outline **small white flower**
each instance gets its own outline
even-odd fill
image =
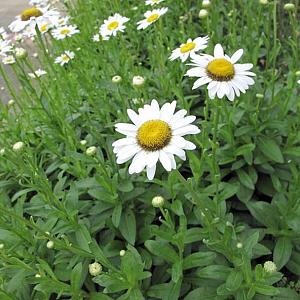
[[[37,273],[38,274],[35,274],[36,279],[37,278],[41,278],[41,275]]]
[[[104,22],[101,26],[99,32],[101,36],[105,39],[109,38],[111,36],[116,36],[116,35],[118,31],[123,32],[124,32],[125,28],[126,28],[124,24],[130,20],[129,18],[121,16],[121,15],[117,13],[112,16],[111,16],[106,20]]]
[[[69,63],[70,60],[74,59],[75,55],[75,53],[71,51],[67,51],[69,50],[66,51],[55,59],[55,62],[56,64],[60,64],[62,66]]]
[[[201,9],[199,12],[199,18],[202,19],[206,18],[208,15],[208,11],[205,9]]]
[[[11,55],[7,55],[9,56],[5,56],[2,60],[3,64],[8,65],[14,64],[16,62],[15,58]]]
[[[15,100],[11,99],[10,99],[7,104],[9,107],[13,106],[15,104]]]
[[[20,141],[16,143],[15,143],[12,148],[14,152],[20,152],[24,147],[24,143]]]
[[[214,56],[208,55],[206,54],[201,56],[194,54],[192,57],[192,62],[190,65],[194,66],[184,75],[191,77],[198,77],[200,78],[194,82],[193,89],[198,88],[203,85],[208,84],[207,88],[210,99],[214,99],[216,96],[221,99],[225,96],[231,101],[233,101],[235,96],[240,97],[240,92],[245,93],[249,86],[255,83],[253,79],[248,76],[255,76],[255,73],[248,71],[254,66],[251,64],[239,64],[235,63],[243,56],[243,49],[239,49],[230,57],[224,54],[224,50],[220,44],[217,44],[214,49]]]
[[[126,252],[125,250],[120,250],[119,254],[121,257],[125,256]]]
[[[95,276],[99,275],[102,271],[102,265],[97,262],[93,262],[95,263],[89,264],[89,271],[90,275]]]
[[[136,28],[139,30],[147,28],[150,25],[155,22],[163,15],[168,11],[168,8],[162,7],[164,8],[156,9],[155,9],[151,11],[147,11],[144,15],[145,19],[141,20],[142,21],[137,22],[138,27]]]
[[[156,208],[160,208],[164,206],[165,200],[162,196],[155,196],[152,200],[152,206]]]
[[[146,168],[147,172],[147,176],[149,180],[153,180],[156,170],[156,165],[159,160],[162,165],[168,172],[176,168],[176,163],[174,155],[178,156],[182,160],[186,160],[185,150],[194,150],[196,146],[182,137],[188,134],[198,134],[201,130],[196,126],[190,124],[196,120],[196,116],[189,116],[185,117],[187,111],[183,109],[175,113],[176,105],[176,100],[171,103],[166,103],[160,108],[157,100],[152,100],[151,105],[147,104],[138,110],[138,114],[130,109],[127,110],[128,116],[134,124],[121,123],[115,124],[116,131],[126,136],[116,141],[112,144],[113,150],[117,157],[117,164],[123,164],[132,158],[132,162],[129,168],[129,174],[140,173]]]
[[[0,250],[3,250],[4,248],[4,244],[2,243],[0,243]]]
[[[275,263],[271,261],[267,261],[265,262],[263,267],[265,271],[269,273],[273,273],[277,271],[277,267]]]
[[[239,250],[240,249],[243,248],[243,244],[240,242],[238,242],[236,246]]]
[[[1,148],[0,150],[0,154],[2,157],[5,153],[5,148]]]
[[[53,36],[56,40],[61,40],[66,38],[67,37],[71,37],[71,36],[80,32],[75,25],[67,25],[59,27],[55,29],[54,29],[51,31]]]
[[[89,147],[86,149],[86,155],[91,156],[95,155],[97,150],[97,147],[93,146]]]
[[[94,36],[93,34],[92,40],[95,42],[100,42],[100,35],[99,34],[95,34]]]
[[[29,77],[33,78],[35,78],[33,79],[38,78],[48,73],[44,70],[40,69],[37,70],[33,73],[28,73]]]
[[[165,0],[146,0],[145,4],[147,5],[151,5],[151,6],[159,4]]]
[[[122,77],[118,75],[116,75],[112,77],[112,82],[115,83],[120,83],[122,81]]]
[[[145,79],[141,76],[137,75],[139,76],[134,76],[132,82],[133,85],[136,86],[140,86],[144,85],[145,81]]]
[[[264,5],[268,4],[268,0],[259,0],[260,4]]]
[[[186,43],[180,45],[180,47],[172,51],[172,55],[168,58],[172,61],[178,58],[180,58],[182,62],[185,62],[191,54],[197,52],[206,48],[209,39],[208,35],[204,37],[199,37],[193,40],[189,38]]]
[[[6,40],[1,40],[0,38],[0,56],[5,56],[12,51],[12,46],[10,45],[10,41]]]

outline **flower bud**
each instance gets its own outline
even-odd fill
[[[93,146],[90,147],[86,149],[86,153],[88,156],[92,156],[95,155],[96,151],[97,151],[97,147]]]
[[[206,18],[208,15],[208,11],[205,9],[201,9],[199,12],[199,18],[202,19]]]
[[[80,143],[83,147],[84,146],[87,144],[87,141],[85,140],[81,140]]]
[[[145,79],[141,76],[134,76],[132,82],[133,85],[136,86],[140,86],[144,85],[145,81]]]
[[[97,263],[99,262],[95,262],[91,264],[89,264],[89,271],[90,275],[95,276],[99,275],[102,271],[102,267],[101,264]]]
[[[265,262],[263,267],[265,271],[269,273],[273,273],[277,271],[277,267],[275,263],[271,261],[267,261]]]
[[[118,75],[116,75],[112,77],[112,82],[115,83],[120,83],[122,81],[122,77]]]
[[[15,100],[12,99],[8,101],[7,105],[10,107],[14,105],[15,104]]]
[[[299,70],[295,72],[295,74],[296,76],[300,76],[300,70]]]
[[[0,250],[4,249],[4,244],[2,243],[0,243]]]
[[[16,143],[13,145],[13,151],[15,152],[19,152],[23,149],[24,145],[24,143],[20,141]]]
[[[50,240],[46,243],[48,244],[46,245],[48,249],[53,249],[54,247],[54,242]]]
[[[156,208],[164,207],[163,206],[165,202],[165,199],[161,196],[155,196],[152,200],[152,206]]]
[[[37,278],[40,278],[41,276],[41,275],[37,273],[38,274],[35,274],[36,279]]]
[[[289,11],[294,11],[295,9],[295,5],[292,3],[286,3],[284,6],[284,10]]]
[[[210,7],[211,3],[210,0],[203,0],[202,3],[202,7],[206,8]]]
[[[256,96],[256,98],[261,99],[265,98],[264,97],[264,95],[259,93],[257,93]]]
[[[122,257],[126,254],[126,251],[125,250],[121,250],[119,254],[120,254],[121,258]]]
[[[22,59],[26,58],[28,54],[26,50],[27,49],[21,48],[16,48],[15,50],[15,54],[18,59]]]
[[[267,5],[268,4],[268,0],[259,0],[260,4],[265,5]]]
[[[0,150],[0,154],[2,157],[5,153],[5,148],[1,148]]]
[[[239,250],[240,249],[243,247],[243,244],[240,242],[238,242],[236,246]]]

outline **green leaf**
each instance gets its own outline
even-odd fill
[[[119,227],[120,222],[121,218],[122,210],[122,203],[118,203],[114,208],[112,215],[112,222],[115,227]]]
[[[162,258],[169,262],[174,263],[176,263],[179,259],[178,255],[177,254],[173,248],[166,243],[158,241],[150,240],[149,240],[145,242],[145,244],[146,248],[153,254]]]
[[[83,273],[82,272],[82,263],[80,262],[74,267],[71,273],[71,287],[72,291],[74,294],[78,293],[81,288],[81,281]]]
[[[216,257],[216,254],[213,252],[196,252],[198,253],[194,253],[184,258],[183,263],[183,268],[184,270],[196,267],[205,266],[209,265],[213,262]]]
[[[125,212],[123,211],[121,218],[119,229],[124,238],[131,244],[134,245],[136,237],[136,221],[134,213],[129,209],[128,208]]]
[[[290,258],[292,253],[293,247],[293,245],[290,239],[286,237],[280,237],[277,241],[275,246],[273,255],[273,259],[279,271],[283,266],[285,266],[286,265]]]
[[[226,283],[225,285],[227,289],[231,291],[235,291],[239,289],[243,281],[243,273],[239,270],[233,270],[229,275],[226,281]]]
[[[237,169],[239,170],[236,170],[238,176],[241,183],[246,187],[252,190],[254,190],[254,184],[250,176],[242,169]]]
[[[274,140],[265,136],[266,137],[260,138],[259,137],[257,145],[258,147],[264,155],[272,161],[274,161],[278,163],[284,163],[284,159],[279,146],[278,145]]]
[[[231,271],[231,268],[223,265],[211,265],[201,269],[196,272],[196,275],[201,278],[206,278],[214,280],[226,280],[228,276]]]
[[[272,286],[267,285],[258,283],[257,282],[254,286],[254,288],[257,293],[269,296],[274,296],[278,294],[279,294],[279,290],[276,288]]]
[[[190,292],[184,299],[185,300],[201,300],[199,299],[208,300],[215,300],[216,298],[216,289],[214,288],[205,286],[205,287],[198,288]]]

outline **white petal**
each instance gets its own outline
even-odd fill
[[[136,143],[136,139],[134,138],[122,138],[118,140],[114,142],[113,142],[112,146],[115,147],[119,147],[127,145],[134,144]]]
[[[159,153],[159,159],[162,165],[167,171],[171,171],[172,168],[171,161],[168,155],[162,150],[160,150]]]
[[[185,160],[185,151],[180,148],[175,146],[176,145],[169,145],[167,146],[162,150],[168,153],[171,153],[176,155],[182,159]]]
[[[236,71],[247,71],[253,68],[253,64],[249,63],[245,63],[247,64],[235,64],[234,67]]]
[[[195,121],[196,117],[194,116],[187,116],[187,117],[180,119],[173,125],[171,125],[172,129],[173,130],[174,130],[180,127],[183,127]]]
[[[186,141],[186,143],[183,149],[188,150],[192,150],[196,149],[196,145],[193,143],[189,141]]]
[[[192,88],[193,90],[212,81],[213,80],[209,77],[208,76],[200,78],[195,81],[193,86]]]
[[[217,58],[223,58],[224,56],[224,51],[221,45],[220,44],[216,44],[214,50],[214,57]]]
[[[187,71],[185,75],[191,77],[201,77],[206,76],[206,73],[205,68],[199,67],[194,67],[196,68],[192,68]]]
[[[153,180],[153,179],[155,175],[156,169],[156,165],[152,166],[154,167],[147,167],[147,177],[149,180]]]
[[[182,136],[189,134],[197,134],[201,131],[200,130],[196,125],[187,125],[189,126],[182,127],[177,129],[173,131],[173,135],[177,135]]]
[[[128,171],[129,171],[129,174],[138,173],[140,173],[145,167],[146,166],[145,153],[144,151],[139,151],[134,157]]]
[[[125,146],[117,153],[117,157],[121,159],[129,157],[131,158],[134,155],[142,149],[137,145],[127,145],[129,146]]]
[[[160,119],[168,123],[173,116],[176,106],[176,101],[171,102],[173,103],[168,103],[164,104],[162,108],[161,107],[160,115]]]
[[[240,49],[238,50],[232,55],[231,60],[230,58],[232,64],[234,64],[240,59],[243,54],[244,50],[243,52],[243,49]]]
[[[148,167],[153,167],[157,162],[159,158],[159,151],[154,151],[152,152],[148,152],[147,156],[145,160],[146,160],[146,163]]]
[[[172,145],[176,145],[178,147],[183,148],[185,147],[186,141],[183,137],[179,136],[173,136],[170,143]]]
[[[176,123],[179,119],[183,118],[187,113],[188,112],[184,109],[177,111],[173,116],[169,122],[170,125],[171,123],[171,125]]]
[[[141,125],[140,124],[140,120],[139,116],[136,112],[131,109],[127,109],[127,113],[131,121],[137,126]]]

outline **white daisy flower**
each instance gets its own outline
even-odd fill
[[[53,25],[57,27],[58,27],[67,25],[69,21],[70,17],[68,16],[64,17],[62,17],[58,19],[56,24]]]
[[[75,55],[75,53],[71,51],[65,51],[65,52],[56,58],[55,61],[56,64],[60,64],[62,66],[68,63],[69,63],[70,60],[74,59]]]
[[[14,57],[15,56],[9,55],[4,57],[3,58],[2,60],[3,64],[7,65],[14,64],[16,61]]]
[[[10,41],[6,40],[0,40],[0,56],[6,56],[7,54],[8,53],[12,51],[12,46],[10,45]]]
[[[101,25],[99,33],[103,38],[112,36],[116,36],[116,35],[118,31],[123,32],[124,32],[125,27],[126,28],[124,24],[130,20],[129,18],[121,16],[121,15],[117,13],[112,16],[110,16],[106,21],[105,19],[104,24]]]
[[[52,33],[53,37],[57,40],[61,40],[67,38],[65,37],[70,37],[75,34],[80,32],[79,28],[78,30],[77,27],[78,26],[70,25],[65,25],[67,26],[62,26],[52,30]]]
[[[8,36],[7,32],[6,31],[3,27],[0,27],[0,39],[5,40]]]
[[[168,11],[168,8],[162,7],[164,8],[159,9],[155,9],[151,11],[147,11],[144,15],[145,17],[146,18],[142,20],[138,22],[137,23],[138,27],[136,28],[139,30],[147,28],[150,25],[155,22],[163,15]]]
[[[164,1],[165,0],[146,0],[145,4],[147,5],[151,5],[152,6],[160,3]]]
[[[255,83],[253,79],[248,76],[255,76],[255,73],[249,71],[254,65],[250,63],[244,64],[236,64],[243,54],[243,49],[240,49],[234,53],[231,57],[225,54],[221,45],[217,44],[214,49],[214,56],[208,55],[201,55],[192,54],[192,64],[193,68],[187,71],[186,76],[193,77],[200,77],[195,82],[193,86],[193,90],[203,85],[208,84],[207,88],[210,99],[214,99],[216,95],[220,99],[226,95],[229,100],[233,101],[235,96],[240,97],[240,92],[245,93],[249,86]]]
[[[190,124],[196,120],[196,116],[185,116],[188,112],[183,109],[175,113],[176,101],[170,103],[166,103],[160,108],[157,100],[152,100],[151,105],[147,104],[144,107],[139,109],[138,114],[130,109],[127,110],[128,116],[134,124],[123,123],[119,123],[115,125],[117,133],[118,132],[127,136],[112,143],[114,153],[116,153],[118,165],[124,163],[131,159],[133,159],[129,168],[129,174],[138,173],[142,172],[145,167],[147,171],[147,176],[149,180],[153,180],[156,170],[156,165],[159,160],[164,168],[168,171],[176,168],[176,163],[174,155],[178,156],[180,159],[185,160],[186,158],[184,150],[194,150],[196,146],[182,137],[188,134],[198,134],[201,130],[196,126]]]
[[[21,14],[17,16],[15,21],[14,21],[9,25],[9,29],[13,32],[19,32],[25,29],[28,25],[32,25],[33,22],[33,27],[37,22],[41,22],[43,21],[51,23],[51,24],[56,22],[59,18],[60,13],[53,9],[49,9],[48,7],[31,7],[31,8],[24,10]]]
[[[28,73],[29,77],[34,78],[32,79],[38,78],[46,74],[47,74],[47,72],[41,69],[36,70],[34,73]]]
[[[210,37],[206,36],[204,37],[199,37],[193,40],[189,38],[186,43],[180,45],[180,47],[172,51],[172,55],[168,58],[172,61],[178,58],[180,58],[182,62],[186,61],[190,55],[200,50],[206,49],[209,38]]]

